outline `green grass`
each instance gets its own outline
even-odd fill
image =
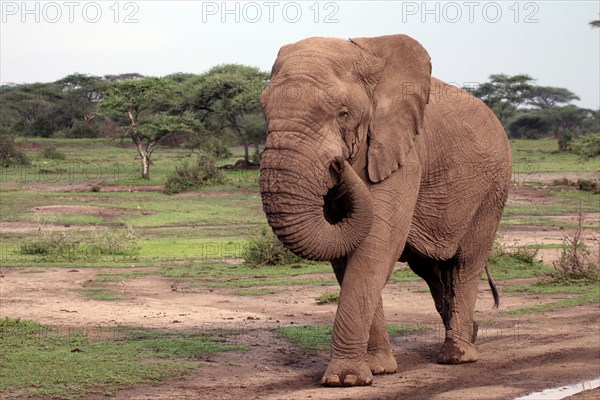
[[[241,264],[233,264],[218,262],[201,262],[182,265],[170,265],[164,266],[158,271],[161,275],[187,284],[192,287],[252,288],[262,286],[288,286],[305,285],[318,286],[335,285],[335,280],[329,264],[321,263],[307,263],[282,266],[264,266],[256,268]]]
[[[553,271],[553,268],[540,261],[534,260],[530,262],[527,255],[524,257],[519,254],[509,253],[502,254],[491,254],[488,264],[492,275],[495,280],[507,280],[521,278],[529,278],[542,275],[547,274]]]
[[[598,161],[594,159],[581,163],[577,155],[569,153],[556,153],[558,146],[557,140],[552,139],[534,140],[510,140],[510,141],[512,151],[513,167],[513,173],[516,174],[520,181],[531,180],[529,176],[533,173],[542,172],[565,172],[594,171],[598,171]]]
[[[315,298],[317,304],[321,304],[336,303],[339,301],[339,291],[329,291],[320,295]]]
[[[400,282],[408,282],[421,280],[421,278],[417,275],[409,268],[398,269],[394,270],[389,280],[389,282],[395,283]]]
[[[295,343],[301,347],[305,353],[313,353],[317,351],[329,349],[331,344],[332,325],[313,325],[293,326],[279,327],[276,332],[280,337]],[[388,332],[390,336],[395,336],[401,334],[415,333],[420,331],[424,328],[414,325],[410,325],[388,324]]]
[[[143,384],[158,384],[165,379],[176,376],[184,376],[200,366],[198,362],[183,362],[180,360],[195,360],[218,351],[240,350],[246,347],[223,344],[208,336],[201,334],[163,332],[122,327],[118,332],[105,330],[103,335],[75,330],[64,331],[57,327],[44,326],[31,321],[8,318],[2,318],[0,325],[0,397],[7,398],[14,396],[40,396],[46,398],[72,399],[87,398],[92,394],[110,396],[116,390]],[[98,336],[105,338],[93,339]]]
[[[585,294],[590,292],[592,288],[591,286],[573,286],[551,285],[547,285],[533,284],[531,285],[509,285],[502,288],[503,292],[515,293],[534,294]]]
[[[524,307],[513,310],[502,312],[501,315],[516,316],[520,316],[530,314],[535,314],[549,312],[553,311],[557,309],[573,307],[591,303],[600,303],[600,292],[597,287],[592,287],[586,294],[576,297],[554,301],[549,303],[539,305]]]
[[[101,301],[112,301],[127,300],[127,297],[117,295],[111,292],[110,288],[104,287],[87,287],[89,288],[80,289],[80,292],[87,297],[92,300]]]

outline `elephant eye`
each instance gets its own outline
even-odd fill
[[[349,116],[349,112],[346,110],[341,110],[340,112],[339,110],[338,116],[341,118],[347,118]]]

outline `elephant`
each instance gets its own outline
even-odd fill
[[[478,354],[474,344],[478,329],[473,316],[479,283],[487,264],[508,193],[511,176],[511,151],[504,128],[491,110],[480,100],[459,88],[432,77],[430,56],[419,42],[406,35],[390,35],[378,37],[347,39],[315,37],[282,46],[271,70],[271,78],[260,99],[266,122],[267,138],[260,166],[260,190],[264,212],[273,231],[286,248],[306,259],[330,261],[341,290],[333,326],[330,362],[320,382],[325,386],[363,386],[372,384],[373,375],[395,373],[397,362],[390,347],[381,294],[397,261],[407,262],[410,268],[426,281],[445,328],[445,339],[438,357],[438,363],[457,364],[477,361]],[[496,308],[499,303],[497,291],[488,273]]]

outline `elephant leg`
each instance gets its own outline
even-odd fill
[[[470,263],[458,261],[450,271],[448,278],[444,283],[448,286],[450,293],[446,292],[447,309],[445,310],[444,321],[446,332],[445,341],[438,357],[438,362],[444,364],[457,364],[477,361],[478,355],[474,343],[477,333],[477,326],[473,317],[478,287],[480,282],[481,274],[481,270]]]
[[[451,273],[449,277],[450,285],[449,307],[446,325],[446,339],[438,358],[438,363],[451,364],[456,364],[476,361],[478,357],[474,344],[477,334],[478,327],[474,319],[474,312],[477,294],[483,270],[488,260],[498,222],[498,217],[490,215],[487,219],[483,218],[479,220],[485,229],[472,231],[461,243],[457,255],[451,260],[453,264],[450,269]]]
[[[461,283],[460,290],[455,290],[457,267],[455,260],[443,261],[429,260],[413,257],[409,262],[411,269],[425,280],[428,285],[437,310],[441,317],[446,331],[446,339],[438,360],[441,363],[459,363],[476,361],[478,355],[473,345],[476,339],[478,327],[473,318],[474,301],[479,283],[479,278],[472,280],[465,287],[465,282]],[[470,328],[459,322],[466,317],[471,322]],[[458,312],[464,305],[468,312]],[[464,294],[474,292],[474,297],[466,296]]]
[[[374,214],[374,220],[369,234],[356,250],[345,257],[346,261],[338,306],[333,328],[332,341],[331,360],[320,383],[326,386],[346,386],[371,385],[373,376],[369,362],[369,343],[374,354],[385,354],[390,355],[379,359],[387,361],[382,366],[385,372],[394,370],[388,345],[384,345],[388,338],[381,299],[381,294],[394,266],[402,251],[407,239],[417,198],[420,179],[420,171],[417,167],[405,174],[401,173],[394,174],[371,190]],[[383,363],[376,357],[370,357],[378,364]],[[416,160],[406,161],[418,166]],[[417,157],[413,151],[412,157]]]
[[[367,359],[370,367],[373,374],[389,374],[397,371],[397,363],[389,344],[389,337],[387,329],[387,324],[384,316],[381,296],[374,316],[369,333],[369,338],[367,348]]]
[[[389,337],[386,323],[383,311],[383,303],[381,296],[369,331],[369,338],[367,346],[367,360],[373,375],[393,373],[397,371],[397,362],[391,351],[389,343]],[[332,265],[339,284],[342,286],[346,265],[346,258],[332,261]]]

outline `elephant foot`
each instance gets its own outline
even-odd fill
[[[397,363],[395,358],[389,349],[386,351],[370,351],[367,355],[368,363],[373,375],[388,374],[395,373],[397,370]]]
[[[438,363],[443,364],[458,364],[474,362],[478,360],[478,354],[474,345],[461,339],[451,338],[447,338],[438,357]]]
[[[321,385],[333,387],[346,386],[367,386],[372,384],[373,379],[373,375],[367,362],[362,359],[337,359],[333,358],[321,380]]]

